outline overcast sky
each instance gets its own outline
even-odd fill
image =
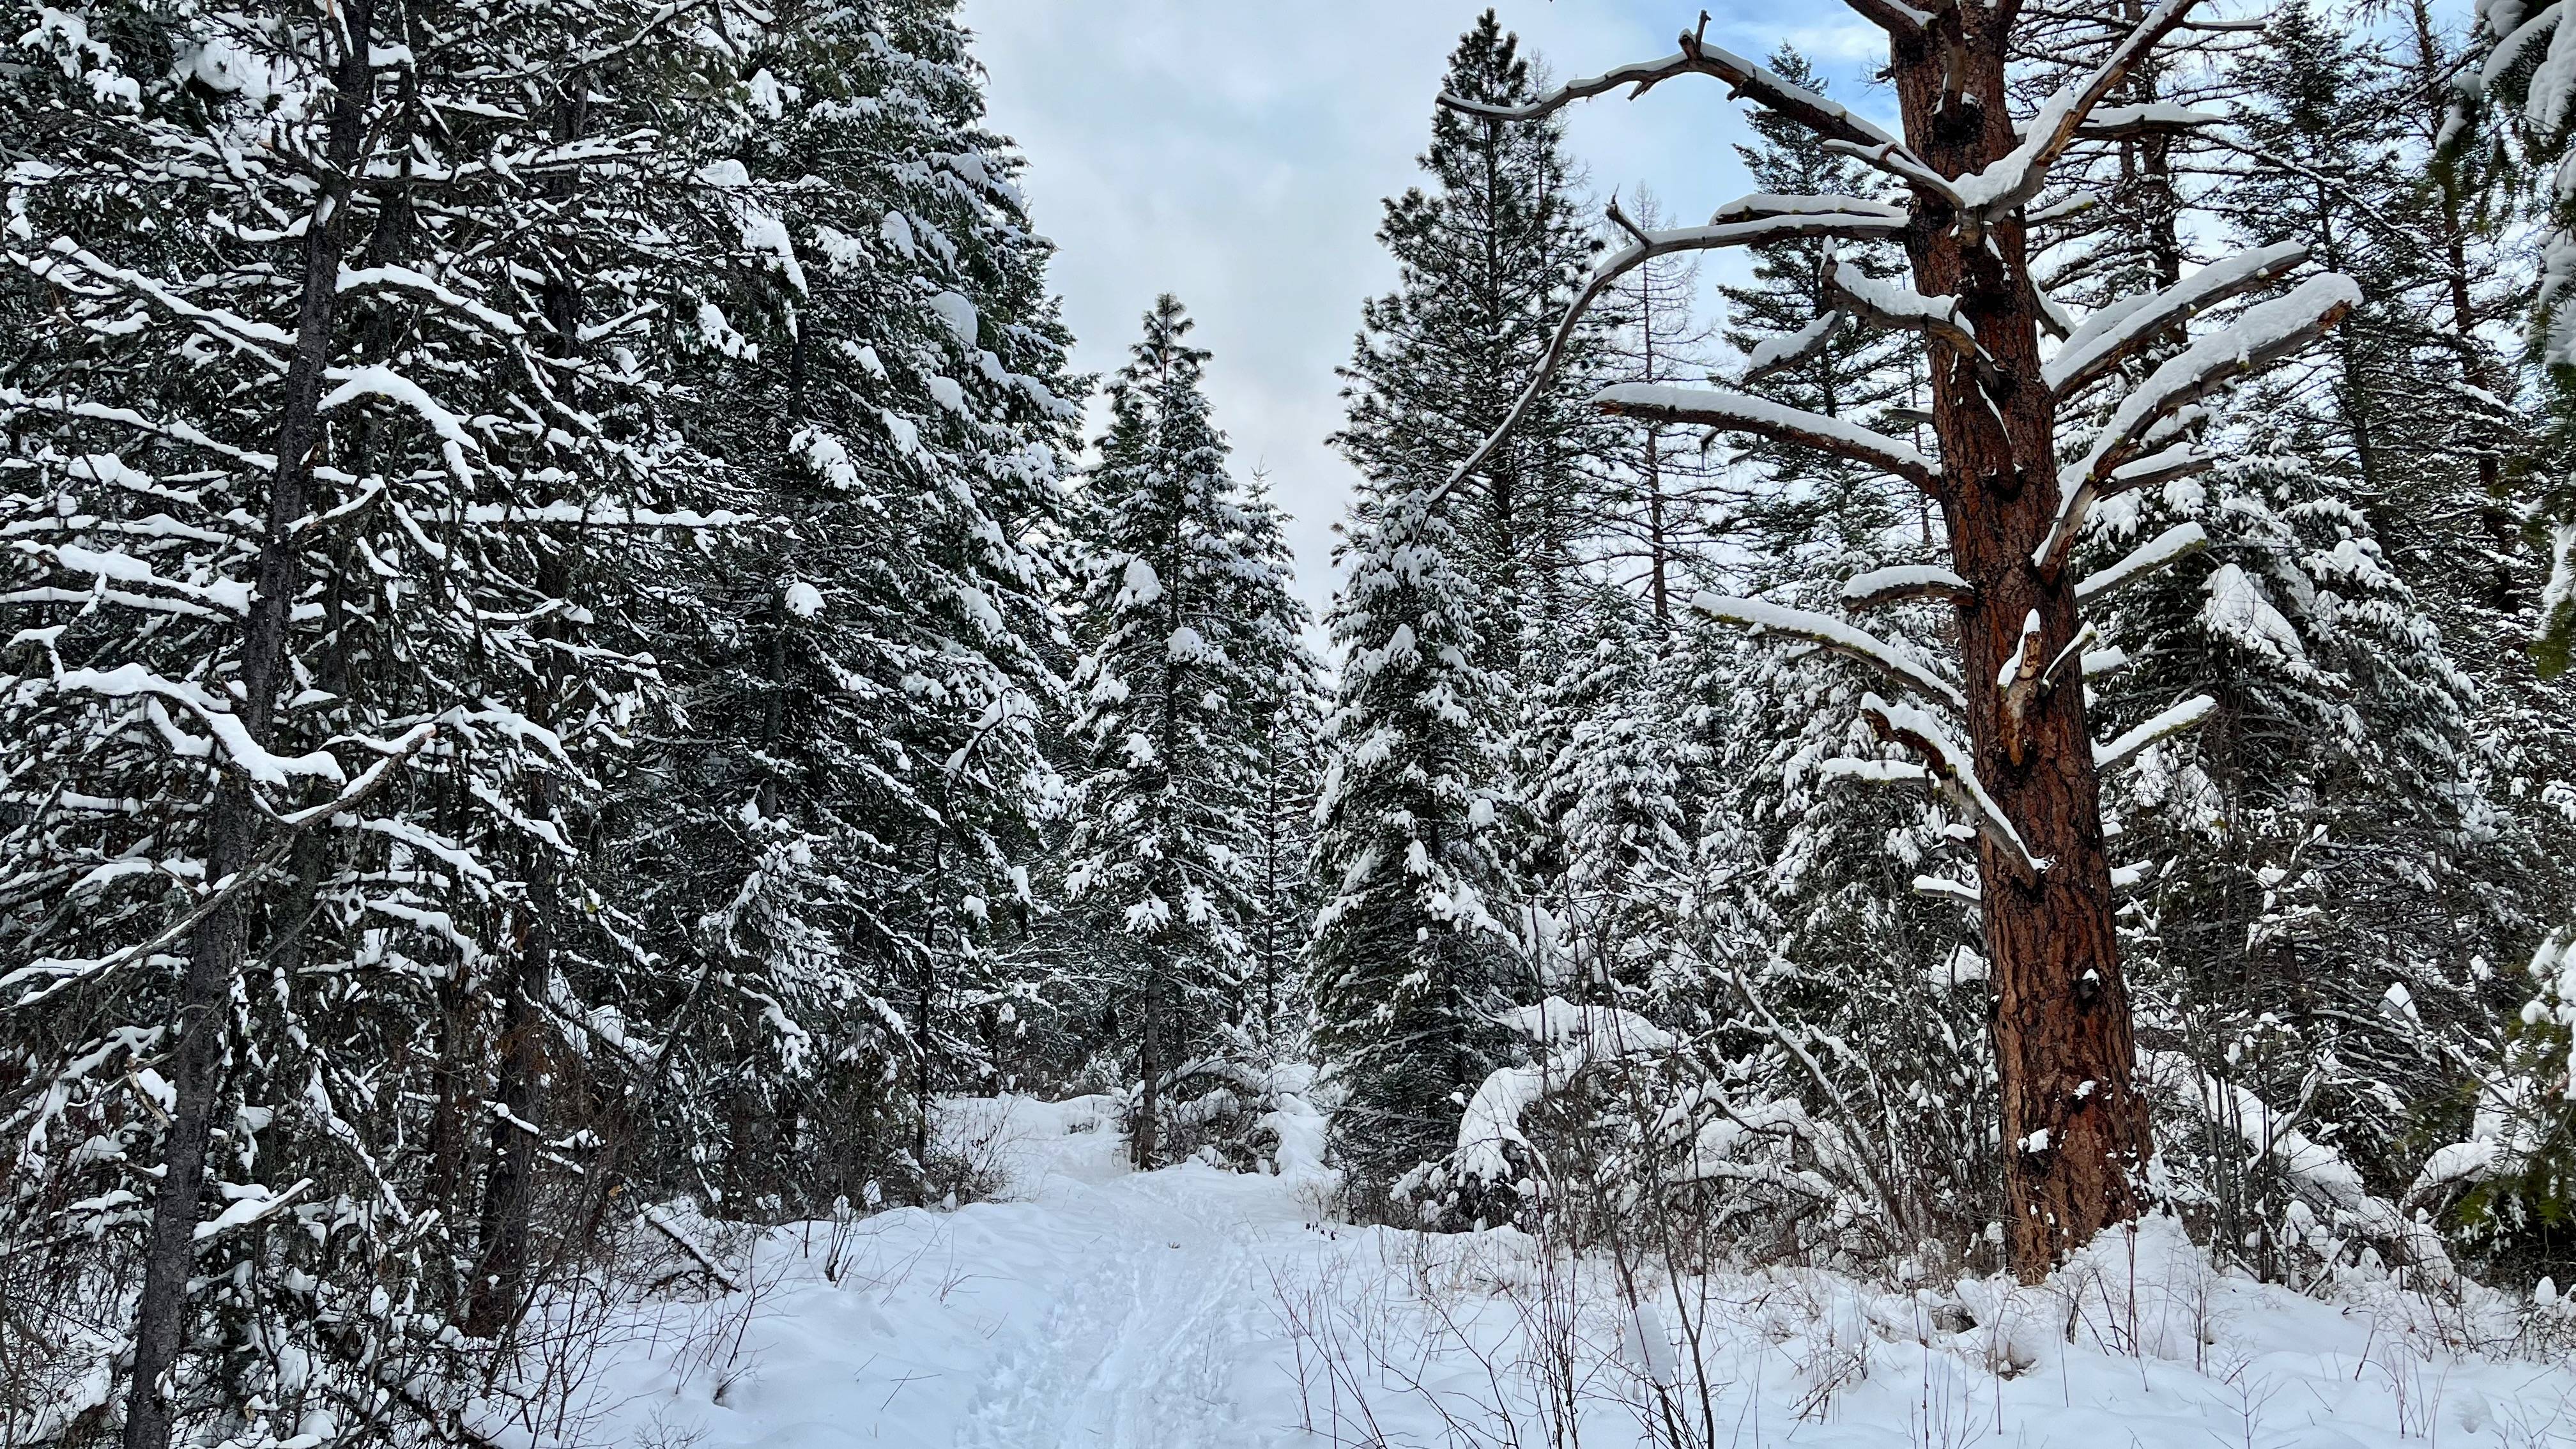
[[[1030,158],[1025,182],[1038,228],[1060,247],[1050,275],[1076,339],[1076,368],[1104,374],[1120,364],[1154,295],[1173,290],[1198,320],[1197,341],[1214,352],[1209,391],[1240,468],[1264,468],[1294,519],[1301,592],[1320,612],[1330,593],[1331,528],[1348,499],[1351,471],[1324,441],[1341,418],[1334,367],[1349,356],[1362,298],[1391,288],[1395,271],[1375,239],[1381,199],[1414,185],[1446,56],[1483,6],[1433,0],[964,0],[990,80],[990,117]],[[1647,183],[1674,217],[1701,216],[1748,186],[1729,144],[1747,134],[1718,82],[1685,76],[1636,101],[1598,99],[1570,112],[1569,144],[1597,196]],[[1508,0],[1495,8],[1560,79],[1668,54],[1700,6],[1655,0]],[[1862,75],[1884,59],[1884,36],[1828,0],[1751,0],[1710,23],[1709,38],[1758,59],[1789,38],[1832,77],[1834,93],[1865,111],[1884,112],[1887,96],[1864,90]]]

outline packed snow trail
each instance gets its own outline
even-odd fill
[[[776,1233],[761,1251],[777,1256],[743,1301],[666,1314],[652,1325],[656,1350],[615,1370],[606,1419],[637,1438],[725,1449],[729,1446],[955,1445],[962,1449],[1189,1449],[1274,1442],[1246,1426],[1232,1389],[1243,1343],[1276,1337],[1266,1261],[1316,1213],[1298,1202],[1320,1135],[1320,1122],[1282,1122],[1289,1176],[1235,1174],[1195,1162],[1149,1174],[1133,1174],[1104,1100],[960,1105],[971,1117],[950,1131],[981,1139],[1018,1201],[974,1204],[950,1213],[891,1210],[850,1226],[840,1282],[819,1277],[814,1260],[829,1255],[829,1226]],[[717,1338],[739,1326],[743,1350],[706,1365],[707,1349],[681,1340]]]
[[[671,1259],[689,1288],[589,1323],[588,1408],[538,1434],[499,1432],[495,1440],[532,1449],[599,1443],[648,1449],[1362,1449],[1465,1449],[1552,1442],[1545,1369],[1554,1345],[1574,1364],[1582,1445],[1602,1449],[1650,1445],[1637,1404],[1678,1362],[1672,1304],[1646,1319],[1663,1348],[1648,1347],[1597,1265],[1570,1278],[1516,1231],[1434,1235],[1323,1224],[1322,1122],[1289,1099],[1279,1173],[1237,1174],[1194,1162],[1143,1175],[1127,1171],[1110,1101],[954,1103],[949,1138],[999,1168],[1009,1200],[781,1228],[748,1243],[696,1218],[679,1221],[741,1286],[709,1298],[685,1251]],[[2576,1313],[2482,1293],[2431,1301],[2359,1269],[2326,1302],[2213,1272],[2170,1224],[2157,1222],[2033,1290],[1996,1278],[1903,1294],[1823,1271],[1772,1267],[1689,1280],[1715,1403],[1715,1443],[1734,1449],[2209,1449],[2559,1449],[2576,1441]]]

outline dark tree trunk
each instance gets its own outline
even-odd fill
[[[299,574],[299,541],[290,530],[308,511],[312,456],[320,441],[318,405],[330,357],[337,281],[351,221],[347,175],[359,157],[372,81],[368,53],[374,0],[349,0],[346,33],[357,40],[339,60],[326,148],[331,170],[302,245],[297,340],[285,379],[274,473],[242,645],[242,725],[263,746],[272,736],[277,690],[285,672],[288,633]],[[245,891],[234,894],[196,926],[173,1011],[172,1081],[176,1093],[144,1256],[144,1277],[133,1340],[133,1367],[122,1440],[125,1449],[167,1449],[175,1408],[165,1390],[186,1336],[187,1293],[210,1131],[221,1083],[226,1019],[233,983],[245,953],[249,904]],[[227,772],[217,786],[211,817],[206,881],[210,889],[250,866],[259,816],[245,781]]]
[[[1959,611],[1971,750],[1980,779],[2046,869],[2036,872],[1991,838],[1981,844],[1982,905],[1995,992],[1994,1042],[2001,1085],[2009,1254],[2022,1277],[2037,1277],[2107,1226],[2135,1218],[2149,1123],[2136,1089],[2128,998],[2119,961],[2098,787],[2080,681],[2030,678],[2003,689],[1996,681],[2024,650],[2023,621],[2039,616],[2038,661],[2056,660],[2079,628],[2072,576],[2046,574],[2032,561],[2058,510],[2053,402],[2042,382],[2024,226],[2012,219],[1988,229],[1989,246],[1971,243],[1927,197],[1907,241],[1919,293],[1958,295],[1994,365],[1986,381],[1967,360],[1936,346],[1930,357],[1935,428],[1942,446],[1942,492],[1955,569],[1976,591]],[[2004,59],[2016,5],[1944,11],[1927,38],[1898,45],[1895,72],[1909,144],[1945,176],[1981,170],[2018,144],[2005,104]]]
[[[475,1336],[495,1337],[512,1328],[530,1297],[530,1245],[550,1069],[546,1002],[551,998],[561,915],[561,860],[547,842],[530,840],[527,844],[526,898],[516,912],[516,968],[508,981],[498,1058],[498,1080],[485,1189],[478,1222],[480,1252],[464,1329]],[[583,296],[571,258],[540,289],[540,308],[548,323],[547,348],[561,358],[578,350]],[[586,134],[593,77],[578,69],[567,80],[555,107],[554,136],[559,143],[579,140]],[[538,545],[545,550],[536,581],[540,595],[553,600],[570,596],[574,572],[571,546]],[[561,654],[549,651],[534,683],[528,715],[543,726],[554,722],[554,702],[562,684]],[[527,815],[538,822],[557,817],[553,779],[541,766],[531,771]],[[576,182],[568,176],[549,184],[557,200],[569,200]],[[537,627],[541,634],[557,634],[567,628],[560,610]]]
[[[1140,1058],[1141,1086],[1138,1113],[1132,1132],[1133,1164],[1137,1171],[1150,1171],[1157,1165],[1160,1148],[1159,1134],[1161,1051],[1161,1011],[1153,981],[1149,979],[1140,1004],[1141,1029]]]

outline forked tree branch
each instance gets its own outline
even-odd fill
[[[2312,277],[2286,295],[2248,309],[2225,328],[2200,340],[2162,365],[2123,400],[2084,459],[2068,469],[2061,482],[2063,498],[2059,514],[2032,557],[2035,565],[2050,579],[2058,574],[2091,507],[2101,496],[2154,481],[2154,470],[2125,466],[2161,421],[2249,374],[2265,370],[2308,346],[2338,324],[2360,300],[2358,285],[2338,273]],[[2206,463],[2178,455],[2174,462]]]
[[[1903,150],[1902,141],[1842,105],[1795,84],[1742,57],[1705,42],[1703,33],[1683,33],[1678,53],[1655,61],[1634,63],[1591,77],[1575,80],[1526,103],[1510,107],[1474,101],[1444,92],[1439,103],[1462,113],[1496,120],[1519,121],[1542,118],[1572,103],[1632,86],[1631,100],[1670,78],[1686,74],[1707,74],[1727,82],[1734,96],[1746,98],[1809,129],[1821,138],[1867,147],[1890,146]]]
[[[2286,274],[2308,258],[2308,249],[2303,243],[2289,242],[2244,252],[2207,265],[2168,288],[2133,300],[2122,311],[2109,308],[2074,331],[2062,349],[2043,368],[2043,381],[2060,398],[2071,396],[2105,375],[2147,342],[2217,303],[2266,285]]]
[[[2084,81],[2061,89],[2044,103],[2028,125],[2022,145],[1983,171],[1952,183],[1962,203],[1962,220],[1969,233],[2027,203],[2045,186],[2050,170],[2071,146],[2096,107],[2120,84],[2132,67],[2188,16],[2200,0],[2166,0],[2140,22]]]

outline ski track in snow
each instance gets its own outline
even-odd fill
[[[656,1449],[1354,1449],[1497,1444],[1494,1398],[1506,1398],[1524,1444],[1550,1442],[1525,1329],[1544,1284],[1522,1235],[1510,1232],[1437,1236],[1313,1225],[1319,1118],[1289,1120],[1289,1170],[1278,1176],[1233,1174],[1194,1162],[1144,1175],[1127,1171],[1109,1103],[960,1102],[951,1134],[990,1139],[1013,1198],[950,1210],[892,1209],[849,1225],[834,1277],[828,1224],[774,1230],[738,1274],[751,1292],[637,1309],[599,1338],[595,1395],[582,1430],[550,1439],[501,1436],[519,1449],[601,1444]],[[1990,1278],[1960,1285],[1983,1329],[1925,1332],[1932,1304],[1820,1272],[1777,1269],[1712,1277],[1703,1342],[1717,1390],[1717,1442],[1733,1449],[2211,1449],[2549,1449],[2576,1444],[2576,1360],[2483,1359],[2444,1347],[2460,1317],[2367,1280],[2332,1303],[2213,1274],[2171,1228],[2153,1225],[2077,1287],[2083,1322],[2115,1324],[2124,1348],[2066,1341],[2067,1304]],[[1603,1283],[1585,1286],[1583,1445],[1612,1449],[1642,1445],[1626,1321]],[[1338,1385],[1325,1383],[1314,1339],[1292,1341],[1290,1319],[1329,1325],[1355,1367]]]
[[[957,1439],[960,1449],[1036,1449],[1040,1446],[1186,1449],[1244,1442],[1230,1405],[1224,1347],[1237,1339],[1235,1318],[1248,1285],[1248,1229],[1157,1201],[1166,1195],[1146,1188],[1154,1179],[1131,1179],[1132,1186],[1083,1188],[1101,1215],[1109,1258],[1057,1297],[1038,1331],[1021,1335],[978,1388]]]

